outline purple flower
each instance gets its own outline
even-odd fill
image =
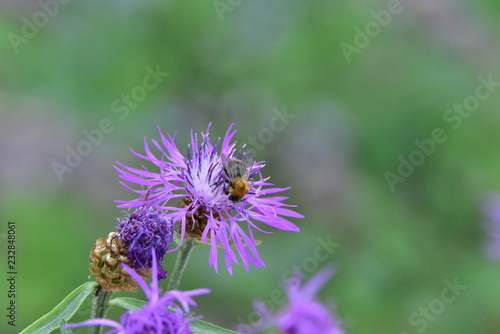
[[[119,222],[117,228],[118,232],[118,236],[128,248],[127,255],[131,262],[131,266],[137,269],[141,268],[148,270],[152,265],[151,249],[153,249],[160,264],[158,268],[159,272],[159,278],[164,279],[167,273],[161,266],[164,255],[168,249],[170,243],[174,238],[174,224],[161,212],[151,207],[142,207],[137,209],[128,217]]]
[[[488,196],[484,202],[483,207],[483,211],[486,216],[486,219],[483,223],[483,227],[485,231],[489,236],[488,240],[485,242],[484,249],[485,253],[487,257],[493,260],[500,261],[500,193],[493,193]]]
[[[151,251],[153,263],[152,270],[152,281],[150,286],[132,269],[123,263],[121,264],[129,274],[136,280],[143,290],[148,299],[148,303],[143,308],[134,311],[132,310],[126,311],[120,318],[120,322],[101,318],[92,319],[79,323],[64,325],[69,328],[96,325],[109,326],[113,328],[103,334],[109,334],[113,333],[126,334],[156,333],[167,334],[190,334],[192,332],[189,326],[189,320],[183,316],[183,312],[188,314],[190,311],[189,306],[196,305],[191,297],[203,294],[209,293],[209,289],[199,289],[187,291],[171,290],[161,295],[158,285],[158,267],[155,252]]]
[[[239,255],[246,270],[249,271],[249,263],[259,268],[266,267],[257,251],[254,236],[254,229],[266,233],[254,222],[260,222],[279,229],[299,232],[299,228],[284,217],[303,218],[300,214],[287,208],[293,206],[282,203],[289,197],[273,195],[290,188],[277,188],[262,177],[261,170],[264,166],[264,162],[254,162],[250,154],[243,152],[244,146],[237,151],[232,139],[236,131],[229,127],[223,139],[219,138],[213,145],[209,138],[210,124],[206,133],[202,133],[199,141],[198,135],[191,132],[191,142],[187,149],[186,157],[181,154],[174,142],[175,136],[165,136],[159,131],[161,141],[151,140],[152,145],[159,152],[158,156],[152,153],[149,143],[144,139],[144,155],[131,151],[137,156],[155,165],[154,170],[132,168],[119,163],[116,169],[124,181],[144,187],[135,190],[121,181],[122,185],[138,194],[138,198],[128,201],[118,201],[120,207],[136,207],[150,205],[160,210],[165,210],[168,218],[175,222],[180,222],[181,243],[187,235],[211,244],[209,263],[218,272],[217,253],[217,245],[223,249],[225,262],[228,271],[232,274],[232,263],[239,263],[235,253]],[[238,178],[240,184],[232,183],[229,175]],[[228,171],[228,165],[238,168],[237,172]],[[234,184],[237,194],[230,189]]]
[[[288,283],[287,295],[289,300],[288,305],[285,309],[278,317],[276,325],[282,334],[306,334],[313,333],[336,334],[342,334],[343,332],[340,328],[338,322],[322,304],[314,300],[315,295],[326,282],[333,276],[334,272],[333,267],[325,267],[319,271],[302,286],[299,277],[292,277]]]

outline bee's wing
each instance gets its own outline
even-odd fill
[[[244,163],[245,168],[248,168],[252,166],[254,162],[254,157],[253,152],[249,151],[250,152],[245,153],[241,161],[242,161],[243,165]]]
[[[229,159],[224,166],[224,169],[229,179],[232,180],[238,176],[241,176],[244,171],[242,167],[243,167],[241,161],[234,159]]]
[[[237,175],[237,168],[235,162],[235,160],[230,158],[227,154],[223,153],[221,153],[221,159],[223,167],[223,169],[226,175],[229,179],[234,179]]]

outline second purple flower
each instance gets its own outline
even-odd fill
[[[294,206],[282,203],[289,197],[272,195],[290,188],[277,188],[262,177],[261,170],[264,166],[264,161],[255,162],[250,152],[245,153],[243,147],[236,151],[232,138],[236,132],[230,125],[223,139],[219,138],[213,145],[209,138],[210,125],[206,132],[201,134],[201,139],[191,131],[191,141],[187,148],[186,157],[181,153],[174,142],[175,136],[164,136],[159,128],[160,141],[150,140],[157,153],[153,153],[147,140],[144,140],[145,155],[132,151],[137,156],[154,164],[154,170],[132,168],[119,163],[116,169],[121,177],[128,183],[121,183],[139,196],[131,201],[118,201],[121,207],[139,207],[148,205],[164,211],[165,215],[180,226],[181,242],[187,237],[196,238],[211,245],[209,263],[217,272],[217,246],[223,248],[225,263],[228,271],[232,274],[232,263],[238,263],[237,252],[247,272],[250,264],[262,269],[265,265],[257,251],[253,230],[264,232],[256,223],[262,223],[282,230],[299,231],[298,227],[289,221],[287,217],[303,218],[302,215],[288,208]],[[136,188],[127,184],[141,186]]]

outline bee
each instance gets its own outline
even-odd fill
[[[234,202],[240,201],[247,193],[249,189],[249,185],[248,181],[249,175],[249,169],[254,163],[253,153],[249,152],[244,155],[242,159],[235,159],[229,158],[226,154],[222,154],[221,158],[223,165],[223,170],[226,176],[224,182],[228,184],[224,188],[225,195],[229,195],[229,199]]]

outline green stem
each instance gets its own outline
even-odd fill
[[[174,268],[170,274],[170,280],[168,285],[167,290],[173,290],[177,289],[180,283],[182,276],[187,264],[189,257],[194,246],[196,240],[192,238],[189,238],[184,240],[180,247]]]
[[[93,299],[91,313],[91,319],[100,318],[104,318],[108,308],[108,302],[113,293],[114,292],[106,291],[101,289],[94,295]],[[101,326],[97,325],[94,325],[89,327],[89,334],[99,334],[101,331]]]

